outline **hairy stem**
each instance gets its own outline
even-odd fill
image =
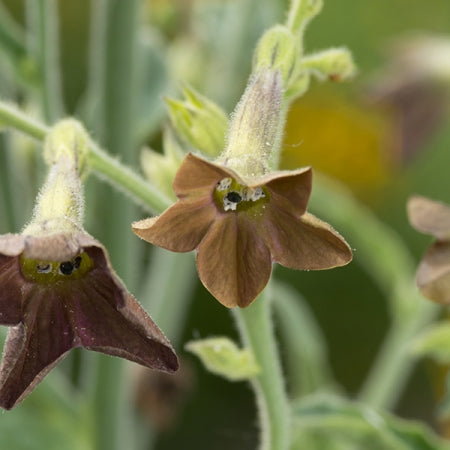
[[[237,323],[243,343],[251,349],[261,369],[260,374],[252,380],[252,384],[256,397],[258,407],[261,435],[260,450],[288,450],[290,441],[290,412],[284,384],[278,352],[275,339],[270,310],[269,295],[266,289],[252,305],[244,309],[233,309],[233,313]]]

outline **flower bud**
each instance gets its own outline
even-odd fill
[[[289,29],[296,33],[302,32],[305,27],[309,21],[317,15],[321,10],[323,6],[323,0],[292,0],[288,15],[287,25]]]
[[[301,64],[302,69],[309,70],[319,78],[323,80],[327,78],[333,81],[341,81],[353,77],[356,72],[356,67],[354,63],[353,58],[349,50],[345,48],[331,48],[305,57],[302,59]]]
[[[192,88],[185,85],[183,89],[185,100],[181,101],[169,98],[165,99],[169,109],[170,118],[175,129],[180,136],[189,144],[206,154],[212,156],[217,156],[223,148],[228,121],[227,117],[224,111],[212,101],[201,95]]]
[[[281,72],[285,88],[288,88],[291,80],[295,79],[298,74],[299,69],[300,51],[300,46],[299,39],[293,35],[291,31],[285,26],[279,25],[270,29],[263,35],[258,44],[254,54],[253,68],[253,72],[256,73],[265,68],[273,71],[278,70]]]

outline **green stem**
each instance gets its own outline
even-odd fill
[[[261,435],[260,450],[288,450],[290,441],[290,410],[285,390],[284,382],[270,313],[269,295],[266,289],[253,304],[244,309],[232,309],[243,343],[251,349],[261,369],[260,374],[252,380],[252,384],[256,397],[258,407]]]
[[[137,173],[130,168],[120,163],[118,159],[112,157],[94,144],[90,145],[89,163],[91,168],[95,171],[98,176],[125,193],[133,199],[135,203],[154,213],[160,213],[174,202],[155,187],[145,180]]]
[[[29,8],[28,17],[33,23],[30,28],[35,33],[31,37],[32,41],[30,50],[34,53],[39,64],[40,75],[42,82],[42,98],[43,112],[46,122],[50,124],[62,117],[64,113],[59,60],[59,39],[57,5],[55,0],[34,0],[28,2],[27,8]]]
[[[112,157],[107,153],[99,148],[95,143],[90,142],[89,164],[98,176],[129,195],[135,202],[151,212],[159,213],[172,204],[171,200],[131,169],[123,165],[116,159]],[[42,142],[45,138],[50,128],[31,118],[19,110],[14,106],[0,101],[0,124],[14,129]]]
[[[16,61],[22,60],[26,54],[25,39],[23,31],[14,21],[4,5],[0,5],[0,47],[6,50],[7,54]]]
[[[408,321],[396,321],[392,323],[375,363],[358,396],[360,401],[379,409],[393,409],[412,371],[415,360],[411,347],[411,343],[436,315],[438,311],[438,307],[419,297],[417,300],[425,303]],[[408,298],[413,301],[414,293]]]
[[[332,375],[327,363],[328,357],[325,339],[310,309],[304,300],[293,287],[279,281],[272,280],[274,314],[277,321],[279,333],[283,343],[284,353],[290,356],[286,360],[290,398],[295,399],[319,390],[333,388]]]
[[[362,264],[380,288],[384,290],[389,303],[392,320],[391,326],[372,369],[360,393],[360,399],[373,406],[388,408],[394,406],[413,368],[415,357],[408,349],[412,339],[431,321],[437,312],[436,306],[420,297],[414,286],[414,262],[400,236],[384,224],[368,209],[355,200],[351,193],[340,185],[325,179],[315,183],[311,203],[313,210],[330,221],[345,234],[352,237],[351,245],[356,248],[355,260]]]
[[[0,126],[10,127],[27,135],[39,141],[43,141],[49,131],[49,127],[33,119],[21,111],[14,105],[4,102],[0,102]]]

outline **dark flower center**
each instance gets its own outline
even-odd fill
[[[62,262],[59,267],[60,272],[65,275],[71,275],[74,271],[80,267],[81,261],[82,260],[81,256],[77,256],[73,261],[70,261]]]
[[[225,199],[232,203],[239,203],[243,200],[242,199],[241,195],[237,192],[231,191],[232,192],[228,192],[225,196]]]

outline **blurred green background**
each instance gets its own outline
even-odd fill
[[[418,261],[430,240],[411,229],[407,222],[405,211],[406,200],[412,192],[449,202],[450,135],[449,112],[450,73],[446,81],[432,75],[402,73],[397,49],[399,40],[422,35],[440,35],[450,42],[450,2],[446,0],[326,0],[323,11],[308,27],[305,52],[345,44],[353,53],[360,72],[352,83],[336,84],[314,82],[309,92],[295,104],[288,119],[283,168],[309,164],[348,185],[360,201],[369,206],[382,221],[397,231]],[[144,145],[161,148],[161,131],[168,121],[163,102],[163,95],[176,96],[179,81],[187,81],[231,112],[244,88],[250,70],[252,50],[263,29],[283,19],[288,2],[277,0],[149,0],[138,2],[140,57],[144,78],[132,78],[130,88],[135,92],[133,124],[135,131],[131,153],[122,158],[137,166],[140,148]],[[256,448],[257,422],[252,392],[245,383],[230,383],[206,372],[194,357],[183,352],[183,343],[194,338],[222,335],[238,338],[229,314],[197,281],[192,293],[192,305],[176,346],[188,372],[183,390],[186,397],[172,423],[159,435],[157,449],[189,448],[214,450]],[[386,300],[381,290],[359,264],[356,247],[354,262],[347,267],[325,272],[295,272],[277,266],[276,276],[294,286],[306,299],[326,338],[332,371],[342,387],[352,397],[362,384],[380,346],[389,324]],[[88,72],[91,7],[89,0],[59,0],[63,92],[67,113],[83,118],[94,138],[109,148],[108,140],[88,124],[91,112],[85,103]],[[8,450],[89,448],[77,434],[78,422],[54,417],[52,412],[41,424],[47,391],[45,384],[58,382],[50,377],[25,403],[12,412],[0,414],[0,422],[9,425],[8,437],[15,430]],[[443,390],[442,382],[445,369],[423,360],[417,367],[394,411],[403,417],[424,420],[438,431],[443,432],[433,413]],[[14,181],[15,191],[6,193],[4,180],[1,202],[13,200],[19,210],[14,218],[0,217],[0,233],[18,231],[30,213],[40,174],[32,149],[25,154],[30,167],[16,169],[23,175]],[[36,102],[17,78],[3,54],[0,81],[0,96],[31,108],[38,115]],[[89,199],[100,185],[94,178],[88,182],[88,230],[103,242],[109,241],[107,228]],[[2,0],[18,23],[25,24],[24,2],[20,0]],[[74,352],[65,363],[64,371],[90,363],[90,357]],[[71,426],[79,447],[67,446],[67,430]],[[0,164],[21,164],[2,151]],[[131,269],[132,284],[138,285],[138,259]],[[15,135],[13,143],[18,146],[34,146],[28,141]],[[111,256],[120,276],[126,277],[115,254]],[[170,404],[172,385],[159,400]],[[48,442],[31,440],[32,434],[47,436]],[[21,67],[22,74],[33,77],[33,68]],[[141,299],[151,314],[152,300]],[[134,219],[144,215],[143,211],[134,211]],[[345,235],[346,240],[352,245],[352,235]],[[137,255],[149,251],[140,247]],[[106,222],[111,207],[106,207]],[[29,439],[19,435],[25,430]]]

